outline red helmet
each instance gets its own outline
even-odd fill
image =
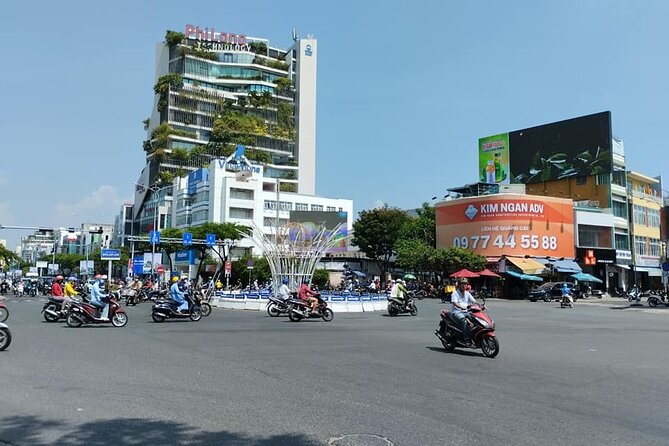
[[[62,275],[59,275],[54,279],[62,281],[64,279]]]

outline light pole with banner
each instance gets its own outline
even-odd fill
[[[229,280],[231,275],[231,271],[230,250],[234,245],[234,241],[231,239],[226,239],[222,242],[224,242],[224,252],[225,268],[226,286],[226,290],[230,289],[229,288]]]

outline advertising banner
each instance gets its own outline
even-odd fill
[[[479,170],[480,182],[492,184],[510,183],[509,150],[509,133],[501,134],[479,139]]]
[[[574,238],[573,205],[571,200],[551,197],[521,196],[510,194],[473,197],[447,201],[436,205],[436,226],[437,248],[462,247],[487,257],[500,257],[504,255],[525,256],[523,255],[574,258]]]
[[[327,231],[331,231],[341,224],[335,237],[336,243],[329,251],[345,251],[347,239],[347,212],[309,211],[290,211],[290,219],[291,227],[288,236],[293,240],[310,241],[323,227]]]
[[[609,173],[613,171],[612,151],[611,112],[598,113],[479,139],[479,176],[482,182],[490,182],[494,172],[496,183],[510,182],[501,179],[506,174],[511,183],[521,183],[525,184],[560,179]],[[501,169],[497,169],[498,163]]]
[[[157,265],[161,264],[162,258],[162,253],[155,253],[152,260],[152,253],[144,253],[143,258],[143,274],[150,274],[152,270],[153,265],[157,266]]]

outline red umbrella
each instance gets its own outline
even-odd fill
[[[470,278],[479,277],[480,275],[467,269],[462,269],[450,275],[450,277],[457,278],[465,277],[466,278]]]
[[[501,276],[493,272],[486,268],[481,271],[477,272],[480,276],[484,276],[500,278]]]

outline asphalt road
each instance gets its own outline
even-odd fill
[[[669,309],[630,308],[622,299],[579,303],[572,309],[560,309],[557,303],[510,301],[490,301],[488,307],[496,322],[501,346],[499,357],[491,360],[472,350],[446,353],[434,335],[441,303],[419,300],[419,315],[391,318],[382,313],[336,314],[332,323],[315,320],[292,323],[286,318],[269,318],[265,313],[216,309],[200,322],[170,321],[158,324],[149,320],[150,303],[129,308],[129,324],[124,328],[100,326],[72,329],[61,323],[44,323],[39,312],[44,298],[8,299],[13,345],[0,355],[0,445],[241,445],[245,446],[310,445],[463,445],[478,444],[549,445],[665,445],[669,442],[668,379]]]

